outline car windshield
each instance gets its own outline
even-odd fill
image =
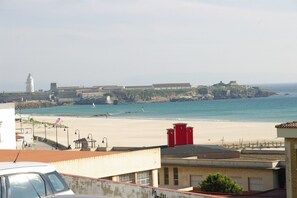
[[[46,196],[46,186],[45,182],[39,174],[31,173],[28,173],[24,174],[17,174],[8,176],[8,180],[10,187],[10,197],[17,198],[37,198],[41,197]]]
[[[55,193],[61,192],[69,190],[69,188],[67,184],[66,184],[64,180],[61,176],[60,174],[59,174],[55,171],[50,173],[45,174],[46,176],[49,180],[52,186]]]

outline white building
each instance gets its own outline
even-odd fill
[[[289,198],[296,198],[297,196],[297,187],[296,189],[297,183],[297,121],[292,121],[294,122],[289,122],[280,124],[275,126],[277,129],[277,137],[283,137],[285,142],[285,146],[286,166],[286,197]]]
[[[24,150],[18,154],[18,150],[0,150],[0,162],[10,161],[18,155],[18,160],[23,161],[42,162],[49,163],[55,166],[57,171],[64,174],[83,177],[87,177],[95,179],[100,178],[117,182],[123,182],[143,185],[148,186],[158,187],[158,169],[161,168],[160,148],[153,148],[151,149],[147,149],[135,151],[68,151],[46,150]],[[127,198],[131,196],[123,196]]]
[[[31,74],[29,74],[27,78],[26,85],[26,92],[31,93],[35,92],[34,91],[34,80]]]
[[[0,149],[16,149],[16,143],[15,124],[15,107],[14,103],[2,103],[4,104],[0,104]]]

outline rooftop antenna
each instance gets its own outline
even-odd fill
[[[13,162],[13,163],[17,163],[16,162],[19,156],[21,150],[19,150],[17,155],[14,161]]]

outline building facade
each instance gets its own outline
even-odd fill
[[[286,165],[286,186],[287,198],[293,198],[297,197],[297,123],[296,121],[294,122],[289,122],[278,125],[276,125],[277,131],[277,136],[279,137],[283,137],[285,140],[285,145]]]
[[[169,90],[184,89],[191,89],[191,84],[189,83],[165,83],[163,84],[153,84],[153,88],[157,90]]]
[[[15,123],[15,107],[14,103],[2,103],[4,104],[0,104],[0,149],[16,149],[16,142]]]
[[[234,159],[222,160],[207,159],[169,158],[162,158],[161,163],[162,167],[159,171],[159,185],[162,187],[176,189],[181,189],[190,187],[199,188],[200,184],[208,175],[217,173],[228,176],[242,187],[244,191],[254,192],[272,190],[270,189],[280,188],[282,181],[280,181],[279,172],[281,169],[278,161],[243,161]]]
[[[167,129],[167,138],[168,146],[161,149],[161,168],[159,171],[159,183],[161,187],[176,189],[184,189],[192,187],[199,188],[200,184],[208,175],[218,173],[228,176],[233,180],[243,187],[243,190],[252,192],[265,191],[282,187],[285,178],[280,176],[285,174],[283,164],[280,160],[268,160],[264,159],[246,160],[240,159],[240,152],[232,149],[228,149],[221,146],[213,145],[202,145],[194,144],[193,137],[194,132],[193,127],[188,127],[186,123],[176,123],[173,128]]]

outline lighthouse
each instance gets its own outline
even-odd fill
[[[26,85],[26,92],[31,93],[35,92],[34,91],[34,80],[31,74],[29,74],[27,78]]]

